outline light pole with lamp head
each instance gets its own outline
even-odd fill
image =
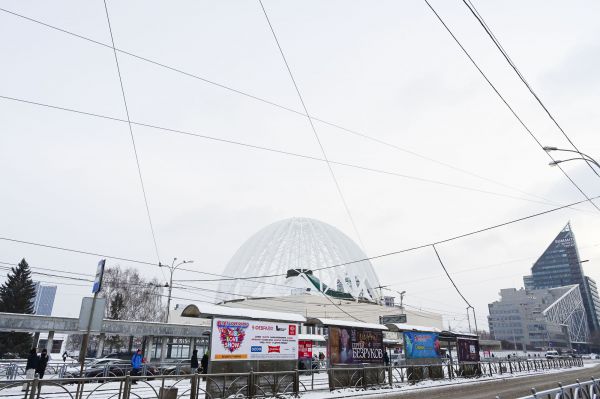
[[[561,163],[576,160],[582,160],[589,164],[591,163],[600,169],[600,164],[595,159],[588,155],[575,150],[563,149],[552,146],[544,146],[543,148],[546,152],[550,152],[554,151],[575,153],[580,156],[563,160],[555,160],[549,163],[550,166],[556,166]],[[592,168],[597,176],[599,174]]]
[[[159,267],[165,267],[169,268],[170,274],[170,278],[169,282],[165,286],[169,288],[168,295],[167,307],[166,318],[165,322],[167,323],[169,322],[170,308],[173,284],[173,274],[177,268],[184,264],[193,263],[193,260],[184,260],[175,265],[177,258],[174,258],[172,262],[171,266],[165,265],[159,263]]]

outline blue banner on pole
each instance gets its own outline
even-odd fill
[[[106,260],[102,259],[98,264],[95,279],[93,285],[92,293],[96,293],[100,291],[102,283],[102,281],[105,265]]]

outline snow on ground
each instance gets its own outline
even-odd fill
[[[303,399],[320,399],[339,398],[370,395],[386,395],[428,388],[462,384],[476,384],[494,380],[503,379],[521,378],[533,375],[560,373],[568,369],[558,369],[533,372],[525,372],[510,374],[505,374],[492,377],[468,378],[459,378],[451,380],[429,380],[416,383],[397,383],[394,388],[386,387],[371,389],[341,389],[330,392],[328,388],[327,374],[324,372],[316,374],[312,377],[308,375],[301,376],[301,387]],[[177,380],[170,377],[163,380],[141,381],[132,386],[131,397],[144,399],[149,398],[157,398],[161,386],[178,388],[178,395],[184,398],[189,397],[190,382],[186,379]],[[120,382],[90,383],[85,385],[84,399],[108,399],[118,397]],[[71,399],[77,388],[76,384],[68,385],[44,385],[41,397],[48,399]],[[0,397],[11,399],[22,398],[21,385],[0,389]],[[588,368],[600,364],[597,360],[584,363],[583,368]],[[201,389],[205,389],[205,382],[200,382]]]

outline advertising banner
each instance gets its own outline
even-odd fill
[[[308,340],[299,340],[298,345],[298,355],[299,359],[311,359],[312,357],[312,341]]]
[[[437,333],[423,332],[404,332],[405,358],[410,359],[435,358],[439,358],[441,353],[440,350],[440,345],[439,338]]]
[[[298,356],[298,344],[297,325],[283,322],[279,323],[262,321],[214,318],[212,323],[211,342],[211,349],[210,353],[212,361],[253,360],[296,360]]]
[[[353,364],[366,363],[383,364],[384,360],[383,334],[381,330],[371,330],[346,327],[337,327],[329,326],[328,351],[330,358],[332,364]]]
[[[479,344],[478,340],[474,339],[457,338],[457,343],[458,361],[469,361],[476,362],[480,361]]]

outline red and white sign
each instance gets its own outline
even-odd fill
[[[312,358],[312,341],[308,340],[299,340],[298,343],[298,357],[301,359],[308,359]]]

